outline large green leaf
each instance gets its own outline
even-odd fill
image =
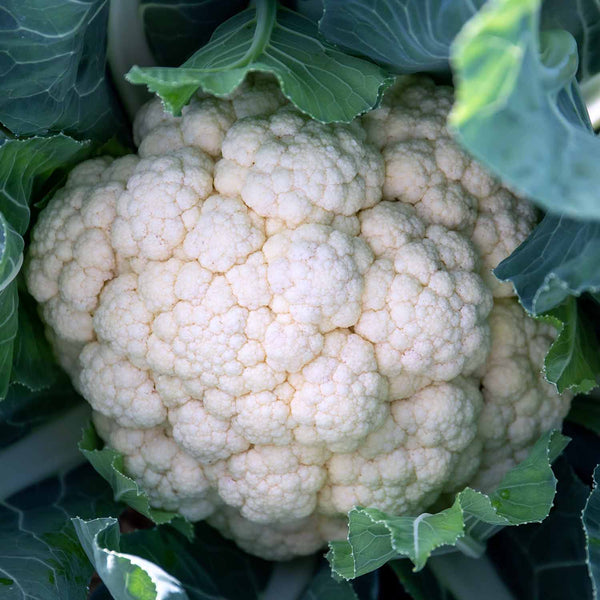
[[[80,138],[106,139],[123,130],[125,123],[106,74],[106,32],[109,4],[108,0],[66,0],[50,3],[46,0],[5,0],[0,7],[0,21],[2,25],[2,48],[0,64],[0,122],[16,135],[36,135],[51,132],[64,132]]]
[[[550,464],[566,446],[567,438],[555,431],[542,435],[526,459],[508,472],[496,490],[489,496],[468,487],[458,494],[454,503],[451,507],[435,514],[424,513],[416,517],[408,516],[399,517],[388,515],[376,509],[356,507],[350,511],[348,540],[343,542],[331,542],[328,558],[334,572],[344,579],[351,579],[378,568],[393,558],[409,557],[417,570],[422,569],[434,550],[442,546],[457,546],[463,551],[473,555],[484,550],[484,539],[501,526],[540,522],[547,516],[552,504],[556,488],[556,482]]]
[[[287,9],[277,8],[275,0],[258,0],[255,8],[250,8],[236,15],[217,28],[209,43],[197,52],[179,68],[154,67],[142,68],[134,67],[127,76],[129,82],[147,85],[150,91],[158,93],[169,110],[177,115],[198,88],[217,96],[228,95],[241,83],[248,72],[257,71],[272,73],[278,79],[283,93],[302,111],[320,121],[349,121],[358,115],[369,110],[377,103],[382,89],[388,81],[386,73],[374,64],[345,54],[320,39],[316,25],[308,19]]]
[[[93,470],[87,465],[59,478],[53,478],[19,493],[0,505],[0,595],[3,600],[62,600],[84,598],[93,569],[78,541],[69,517],[78,515],[87,518],[114,513],[120,511],[110,497],[110,490]]]
[[[180,582],[157,565],[135,555],[119,552],[120,537],[118,520],[112,517],[87,520],[75,517],[72,522],[80,542],[87,556],[105,585],[111,593],[115,600],[190,600]]]
[[[591,395],[587,396],[579,396],[574,399],[567,419],[589,429],[600,436],[600,398]]]
[[[190,522],[176,513],[151,507],[148,497],[141,489],[136,482],[124,473],[124,463],[123,456],[118,452],[108,447],[104,447],[94,428],[91,424],[83,433],[79,448],[83,454],[101,476],[110,484],[116,500],[123,502],[150,519],[157,524],[170,524],[190,538],[193,537],[193,528]]]
[[[365,0],[325,0],[325,10],[319,25],[320,31],[330,41],[352,52],[366,56],[398,73],[408,73],[424,71],[447,71],[450,52],[450,45],[466,21],[472,17],[483,4],[485,0],[380,0],[376,2]]]
[[[595,387],[600,376],[600,355],[593,325],[589,321],[575,298],[571,297],[539,318],[556,326],[559,332],[545,358],[544,369],[547,380],[555,384],[559,392],[569,389],[576,393],[587,393]]]
[[[16,278],[22,263],[23,241],[22,237],[29,224],[30,204],[42,196],[46,182],[58,170],[65,170],[89,154],[91,147],[89,143],[78,142],[62,134],[46,138],[37,137],[21,140],[0,137],[0,400],[5,397],[11,376],[11,365],[13,358],[13,348],[18,326],[18,303]]]
[[[160,66],[178,66],[187,59],[199,48],[208,42],[216,27],[238,12],[247,7],[249,0],[229,0],[225,3],[221,0],[180,0],[176,3],[169,0],[141,0],[140,8],[145,34],[153,54]]]
[[[592,583],[593,595],[594,600],[597,600],[600,596],[600,489],[599,485],[600,479],[600,465],[594,470],[594,485],[591,494],[587,500],[582,514],[582,518],[586,542],[586,559],[589,575]]]
[[[590,580],[586,568],[585,541],[581,520],[581,513],[589,493],[589,488],[580,481],[565,461],[559,460],[554,468],[558,479],[557,492],[553,507],[547,519],[539,525],[527,525],[516,528],[506,528],[490,541],[488,553],[493,560],[501,576],[517,598],[532,600],[561,600],[565,599],[592,600]]]
[[[539,33],[540,0],[491,0],[463,28],[452,46],[452,64],[456,86],[456,99],[449,121],[459,140],[470,152],[515,189],[548,210],[578,218],[600,218],[600,203],[597,195],[600,179],[597,163],[600,152],[600,142],[593,134],[575,82],[578,61],[576,43],[572,35],[562,29]]]
[[[22,264],[23,240],[10,225],[0,211],[0,399],[5,397],[10,380],[14,341],[17,334],[18,320],[18,294],[16,276]]]

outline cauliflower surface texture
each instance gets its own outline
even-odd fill
[[[314,552],[329,539],[345,537],[345,513],[357,504],[396,514],[419,514],[439,498],[471,483],[488,490],[525,454],[543,431],[560,424],[569,407],[570,395],[558,395],[541,374],[543,357],[553,339],[553,329],[528,317],[512,296],[512,287],[495,280],[490,270],[526,238],[537,217],[530,205],[505,189],[452,141],[445,124],[452,91],[419,77],[404,77],[386,96],[381,107],[350,124],[321,124],[308,118],[286,102],[273,81],[256,76],[227,99],[197,95],[178,118],[165,113],[157,99],[142,107],[133,126],[139,154],[116,159],[96,158],[79,165],[43,211],[33,231],[26,271],[28,288],[37,300],[56,356],[94,410],[94,421],[101,438],[124,455],[126,471],[140,483],[154,506],[177,511],[192,520],[206,519],[246,550],[273,560]]]

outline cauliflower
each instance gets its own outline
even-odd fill
[[[550,327],[530,319],[515,301],[511,287],[495,280],[490,270],[526,238],[537,217],[530,205],[505,189],[453,143],[445,126],[452,91],[419,77],[403,77],[377,109],[350,124],[320,124],[286,103],[273,80],[256,77],[227,99],[197,95],[178,118],[165,113],[156,99],[141,109],[133,126],[139,153],[116,159],[96,158],[79,165],[43,211],[33,232],[27,264],[27,286],[37,300],[57,357],[94,410],[94,421],[101,438],[124,455],[126,471],[142,485],[154,506],[178,511],[192,520],[206,519],[246,550],[273,560],[310,553],[345,533],[344,513],[357,504],[396,514],[416,513],[468,483],[488,490],[527,452],[542,431],[559,425],[569,407],[570,395],[558,395],[541,374],[543,357],[554,336]]]

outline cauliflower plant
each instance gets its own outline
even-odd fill
[[[127,472],[141,484],[155,506],[178,511],[192,520],[206,519],[246,550],[274,560],[313,552],[330,539],[345,536],[345,513],[355,505],[375,507],[393,514],[414,514],[469,483],[488,490],[526,453],[543,431],[561,424],[571,397],[557,394],[541,374],[543,357],[553,338],[553,329],[528,317],[513,297],[512,287],[496,280],[490,270],[524,240],[536,221],[532,207],[506,190],[454,144],[444,124],[452,101],[451,90],[420,77],[404,77],[387,95],[381,107],[350,124],[320,124],[287,103],[274,82],[256,76],[227,100],[197,95],[178,119],[164,112],[156,99],[141,109],[133,126],[139,153],[117,159],[97,158],[77,166],[41,215],[32,235],[27,268],[28,288],[38,301],[56,356],[94,410],[94,421],[101,438],[124,455]]]

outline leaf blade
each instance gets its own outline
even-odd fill
[[[159,94],[170,111],[177,115],[198,87],[216,96],[231,94],[248,72],[255,71],[270,73],[276,76],[283,92],[299,109],[317,120],[325,122],[340,121],[346,122],[373,107],[379,99],[380,93],[389,81],[387,74],[376,65],[346,54],[320,40],[316,26],[307,18],[286,9],[280,8],[271,35],[258,52],[252,55],[252,50],[258,28],[256,9],[248,9],[236,15],[217,28],[209,43],[198,51],[178,69],[158,68],[133,68],[126,77],[131,83],[147,84],[150,90]]]
[[[550,510],[556,489],[556,482],[550,464],[566,446],[567,438],[552,430],[540,438],[527,458],[507,473],[496,490],[489,496],[468,488],[458,494],[452,507],[433,515],[424,514],[417,517],[393,517],[375,509],[353,508],[349,514],[349,532],[347,541],[330,543],[330,550],[327,557],[335,574],[344,579],[351,579],[380,567],[391,559],[407,557],[413,562],[415,571],[422,569],[435,549],[467,540],[466,533],[472,534],[483,529],[476,527],[477,523],[500,525],[518,525],[542,521]],[[422,540],[418,527],[422,522],[431,527]],[[487,529],[486,535],[491,535],[496,529]],[[431,526],[431,517],[436,517],[435,522]],[[475,544],[485,541],[474,539]]]

